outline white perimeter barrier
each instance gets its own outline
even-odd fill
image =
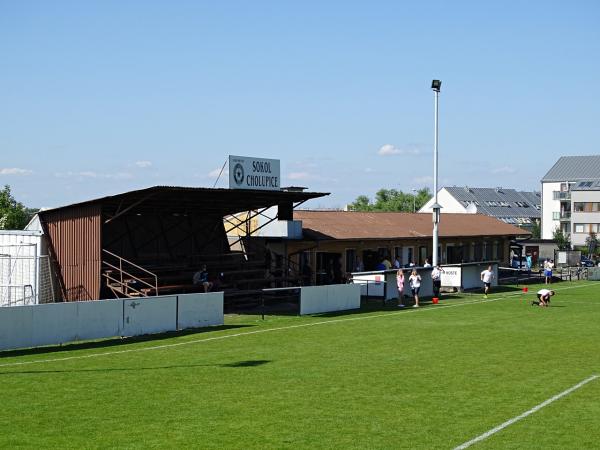
[[[588,268],[588,280],[591,280],[596,281],[600,280],[600,267],[596,267],[594,268]]]
[[[300,301],[300,315],[348,310],[360,308],[361,292],[361,287],[357,284],[344,284],[342,285],[308,286],[301,288]]]
[[[373,272],[353,273],[352,283],[361,286],[361,295],[371,297],[383,297],[387,300],[397,299],[399,295],[397,284],[397,270],[390,270]],[[421,277],[421,285],[419,295],[424,297],[433,296],[433,283],[431,277],[432,268],[416,267],[417,272]],[[405,268],[403,270],[405,278],[404,284],[403,295],[411,297],[412,293],[409,283],[409,278],[413,269]]]
[[[223,305],[223,292],[215,292],[217,293],[197,294],[187,294],[178,296],[178,315],[177,317],[178,329],[196,328],[222,325],[224,316]]]
[[[223,305],[223,292],[204,294],[192,294],[177,296],[165,296],[135,299],[104,300],[9,307],[0,307],[0,350],[23,348],[47,345],[55,345],[79,340],[107,338],[117,336],[133,336],[171,331],[187,328],[220,325],[224,324]]]
[[[496,263],[487,264],[486,262],[482,264],[473,264],[463,265],[462,270],[462,288],[464,289],[483,288],[483,283],[481,280],[481,272],[487,269],[491,264],[494,275],[492,282],[492,286],[498,286],[498,264]]]
[[[154,297],[131,299],[127,299],[123,301],[123,335],[128,336],[134,336],[172,331],[176,329],[177,317],[177,296],[161,296]]]

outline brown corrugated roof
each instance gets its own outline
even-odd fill
[[[320,211],[294,210],[294,220],[302,220],[303,231],[307,237],[321,240],[334,239],[402,239],[409,238],[432,237],[433,231],[432,213],[368,212]],[[491,217],[480,214],[455,214],[447,213],[441,215],[439,226],[439,237],[510,236],[527,236],[529,232]]]

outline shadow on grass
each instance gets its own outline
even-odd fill
[[[240,324],[236,325],[224,325],[220,326],[191,329],[139,336],[127,337],[118,337],[95,341],[75,342],[62,345],[57,345],[33,348],[4,351],[0,352],[0,360],[7,357],[11,357],[31,355],[48,354],[59,352],[66,352],[80,350],[107,348],[136,343],[152,341],[158,341],[175,337],[190,335],[202,334],[211,332],[241,328],[252,327],[255,325],[247,325]]]
[[[77,369],[57,370],[37,370],[15,371],[10,371],[0,372],[0,376],[15,375],[57,374],[60,373],[72,373],[115,372],[125,372],[129,371],[133,372],[142,371],[167,370],[178,369],[188,369],[200,367],[233,368],[257,367],[272,362],[271,360],[246,360],[223,364],[190,364],[174,365],[150,367],[118,368]]]

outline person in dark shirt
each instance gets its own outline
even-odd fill
[[[205,293],[209,292],[213,287],[213,283],[208,280],[208,273],[206,265],[202,265],[201,270],[195,273],[193,277],[193,285],[203,285]]]

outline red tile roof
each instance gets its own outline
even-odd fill
[[[331,239],[398,239],[428,237],[432,237],[433,231],[432,213],[368,212],[322,211],[294,210],[294,220],[301,220],[304,232],[307,237],[324,240]],[[485,215],[479,214],[457,214],[447,213],[441,215],[439,226],[439,237],[513,236],[528,236],[529,232]]]

